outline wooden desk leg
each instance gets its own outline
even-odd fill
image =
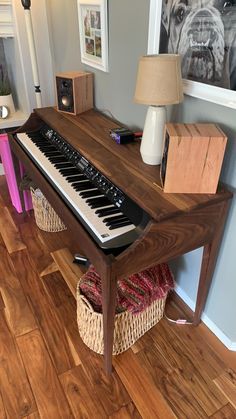
[[[199,283],[198,288],[196,306],[193,318],[193,323],[195,326],[199,324],[201,319],[201,315],[204,308],[207,297],[213,274],[220,244],[224,229],[225,222],[229,206],[230,200],[223,202],[219,218],[219,223],[212,241],[204,246],[201,268]]]
[[[110,268],[108,268],[106,275],[102,275],[102,298],[103,320],[103,325],[104,347],[104,355],[105,371],[109,376],[112,372],[112,357],[114,334],[114,327],[115,311],[116,303],[117,287],[117,283],[116,279],[112,273]]]

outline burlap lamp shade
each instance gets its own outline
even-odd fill
[[[143,133],[141,148],[141,154],[144,162],[152,165],[160,164],[162,155],[162,148],[164,131],[164,127],[166,120],[166,112],[165,105],[170,105],[180,103],[183,99],[183,94],[180,56],[175,54],[161,54],[157,55],[149,55],[141,57],[139,62],[134,100],[136,103],[149,105]]]

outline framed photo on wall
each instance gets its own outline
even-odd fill
[[[150,0],[149,36],[148,41],[148,54],[167,53],[175,53],[181,55],[183,81],[185,94],[196,97],[225,106],[236,109],[236,0],[225,1],[221,0],[203,0],[205,1],[191,0],[186,1],[180,0]]]
[[[107,0],[77,0],[78,10],[81,56],[81,62],[106,72],[108,71],[108,40],[107,17]]]

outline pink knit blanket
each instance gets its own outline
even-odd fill
[[[154,300],[164,298],[169,290],[174,288],[174,281],[173,276],[167,264],[163,263],[142,271],[119,280],[117,284],[117,298],[116,313],[117,313],[127,310],[134,314],[139,313],[146,309]],[[102,312],[102,300],[101,279],[93,266],[92,265],[80,281],[80,288],[81,292],[89,301],[92,305],[95,311]]]

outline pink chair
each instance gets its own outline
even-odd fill
[[[24,210],[28,211],[28,210],[32,209],[32,202],[31,195],[29,191],[23,191],[24,207],[25,207],[23,210],[20,195],[16,179],[16,176],[14,168],[12,156],[10,148],[7,134],[3,133],[5,134],[0,134],[0,154],[5,174],[9,192],[13,206],[14,206],[18,213],[20,213]],[[19,162],[19,167],[21,179],[24,173],[24,168],[21,162]]]

